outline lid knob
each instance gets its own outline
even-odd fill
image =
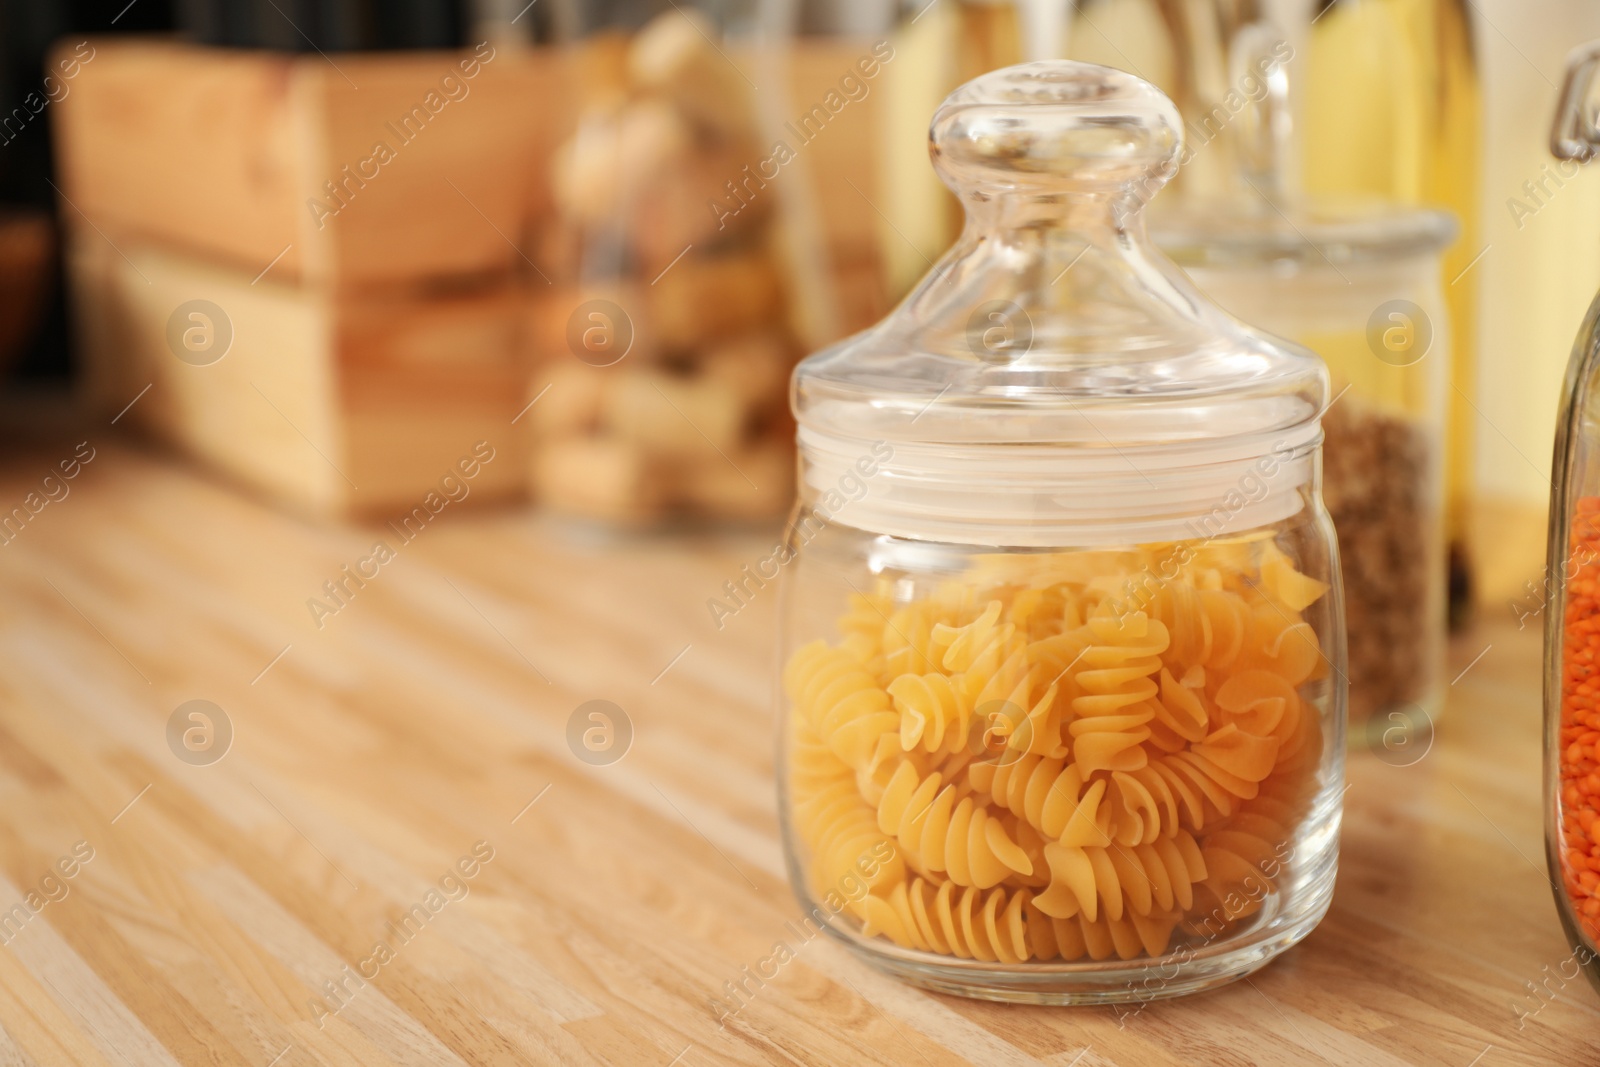
[[[997,196],[1010,192],[1134,192],[1141,203],[1173,175],[1182,143],[1181,118],[1175,105],[1153,85],[1125,72],[1093,64],[1064,61],[1041,61],[1004,68],[969,82],[949,96],[934,115],[930,129],[930,155],[943,181],[959,195]]]

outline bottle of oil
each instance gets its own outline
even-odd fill
[[[1314,196],[1367,195],[1401,203],[1442,207],[1455,212],[1462,231],[1444,258],[1445,292],[1454,342],[1446,453],[1446,518],[1450,547],[1450,602],[1452,622],[1464,621],[1471,604],[1466,508],[1471,483],[1475,413],[1472,406],[1476,361],[1476,280],[1469,268],[1482,249],[1478,225],[1482,108],[1478,65],[1467,0],[1319,0],[1312,19],[1299,80],[1305,88],[1301,142],[1305,189]]]

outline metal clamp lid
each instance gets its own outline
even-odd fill
[[[1551,151],[1559,159],[1586,162],[1600,152],[1600,106],[1591,102],[1595,89],[1596,73],[1600,68],[1600,40],[1580,47],[1570,52],[1565,62],[1566,72],[1551,134]]]

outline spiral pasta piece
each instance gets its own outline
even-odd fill
[[[1260,583],[1269,597],[1292,612],[1302,612],[1328,592],[1329,585],[1299,572],[1284,552],[1269,541],[1261,544]]]
[[[1158,770],[1175,789],[1186,789],[1191,796],[1198,796],[1205,813],[1197,824],[1203,826],[1232,813],[1242,801],[1254,798],[1259,790],[1259,783],[1236,775],[1195,749],[1191,749],[1160,759]]]
[[[1110,838],[1101,802],[1106,790],[1106,781],[1086,782],[1080,768],[1058,759],[1025,756],[1010,763],[976,765],[968,769],[969,780],[976,788],[1045,836],[1075,844],[1107,844]]]
[[[933,627],[932,635],[935,646],[944,646],[941,662],[943,669],[957,673],[966,672],[983,657],[1010,641],[1015,629],[1014,624],[1001,622],[1002,605],[999,600],[990,600],[977,618],[963,625],[954,625],[940,622]]]
[[[1208,875],[1204,880],[1209,895],[1215,902],[1214,908],[1232,921],[1254,914],[1274,889],[1274,874],[1282,859],[1279,852],[1283,829],[1267,820],[1254,821],[1241,817],[1229,820],[1229,824],[1206,835],[1202,849]]]
[[[1030,958],[1027,913],[1029,891],[1023,888],[1008,894],[1004,887],[984,890],[973,887],[959,888],[953,882],[932,883],[919,877],[908,884],[896,885],[886,897],[866,897],[863,934],[880,934],[902,946],[987,962],[1020,963]]]
[[[898,718],[890,708],[890,698],[854,656],[842,649],[831,649],[819,641],[798,651],[787,678],[796,713],[810,719],[823,741],[851,768],[864,768],[874,755],[879,737],[898,728]]]
[[[1121,619],[1100,616],[1087,623],[1095,639],[1085,652],[1077,683],[1084,693],[1071,702],[1076,717],[1069,726],[1073,756],[1084,772],[1137,770],[1146,765],[1149,756],[1141,744],[1152,736],[1147,724],[1157,716],[1151,702],[1159,690],[1152,677],[1162,666],[1158,655],[1168,647],[1166,626],[1139,611]]]
[[[1138,771],[1116,773],[1111,777],[1123,795],[1115,803],[1126,808],[1137,808],[1146,822],[1145,840],[1127,842],[1119,836],[1119,843],[1149,843],[1154,840],[1148,828],[1148,821],[1154,819],[1161,836],[1174,837],[1184,825],[1186,801],[1161,772],[1159,764],[1153,763]]]
[[[813,723],[797,715],[792,723],[788,754],[791,789],[805,793],[850,776],[853,772],[819,737]]]
[[[1202,588],[1170,582],[1152,599],[1151,614],[1169,628],[1172,638],[1171,662],[1174,669],[1179,675],[1195,667],[1226,668],[1233,664],[1244,649],[1252,618],[1250,607],[1242,598],[1226,590]]]
[[[919,747],[928,752],[955,751],[966,745],[971,716],[950,676],[941,673],[917,674],[901,674],[887,688],[899,718],[899,739],[901,748],[908,751]]]
[[[798,833],[811,852],[811,888],[819,897],[839,887],[852,875],[861,878],[874,888],[890,886],[905,879],[904,863],[885,835],[878,830],[873,810],[855,792],[849,780],[845,779],[820,788],[794,804],[794,820]],[[870,875],[864,872],[864,857],[890,855],[890,861],[877,864]]]
[[[864,765],[854,770],[857,787],[862,796],[869,804],[876,806],[901,762],[900,758],[903,754],[896,735],[892,732],[885,732],[879,736],[869,757]]]
[[[847,601],[848,609],[839,622],[839,630],[846,635],[860,633],[875,639],[880,635],[886,613],[892,606],[891,598],[881,594],[864,594],[853,591]]]
[[[1118,920],[1105,919],[1089,920],[1081,914],[1067,919],[1054,918],[1039,911],[1031,902],[1028,907],[1029,948],[1033,959],[1044,961],[1058,958],[1069,961],[1087,958],[1098,961],[1116,957],[1125,961],[1138,958],[1141,953],[1155,958],[1166,952],[1181,917],[1177,912],[1145,916],[1131,915]]]
[[[1058,685],[1051,683],[1021,717],[1006,739],[1006,749],[1013,759],[1020,754],[1054,758],[1065,757],[1070,751],[1062,732],[1065,708],[1058,698]],[[1027,688],[1020,688],[1013,697],[1027,700]],[[1021,711],[1024,705],[1017,703],[1012,706]]]
[[[881,640],[885,673],[892,678],[907,674],[920,675],[937,670],[943,651],[934,643],[933,628],[937,621],[926,612],[903,606],[891,615],[884,625]]]
[[[997,701],[1024,706],[1031,704],[1027,697],[1028,674],[1026,642],[1017,635],[1015,623],[1000,620],[1002,608],[1000,600],[991,600],[977,619],[964,626],[954,627],[941,624],[934,627],[934,642],[947,645],[942,661],[945,669],[959,674],[958,685],[967,706],[982,711],[982,706]]]
[[[927,871],[945,873],[954,884],[985,889],[997,885],[1011,874],[1030,875],[1034,870],[1030,859],[994,814],[955,785],[945,785],[937,772],[920,779],[913,763],[902,763],[891,780],[877,808],[876,819],[880,832],[895,837],[911,861]]]
[[[1052,842],[1043,851],[1052,876],[1048,888],[1034,897],[1035,906],[1056,918],[1068,918],[1081,913],[1093,921],[1103,915],[1118,920],[1127,912],[1144,916],[1156,911],[1186,910],[1193,905],[1193,885],[1206,880],[1209,872],[1203,851],[1186,831],[1171,838],[1161,837],[1150,845],[1075,848]]]
[[[1323,656],[1313,627],[1271,602],[1262,602],[1253,607],[1243,650],[1238,659],[1238,666],[1245,668],[1264,668],[1280,674],[1294,687],[1318,675],[1324,667]]]
[[[1174,752],[1205,737],[1212,717],[1203,693],[1206,672],[1202,666],[1188,669],[1181,683],[1166,666],[1160,672],[1157,698],[1154,703],[1155,716],[1152,725],[1152,743],[1164,752]]]
[[[1164,814],[1174,808],[1170,793],[1156,777],[1152,788],[1149,776],[1141,776],[1136,772],[1112,772],[1104,811],[1103,824],[1107,838],[1119,845],[1134,846],[1152,843],[1163,835]],[[1165,823],[1167,837],[1175,834],[1178,826],[1168,819]]]

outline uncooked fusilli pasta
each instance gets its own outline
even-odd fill
[[[1128,958],[1166,953],[1176,930],[1202,938],[1259,910],[1288,863],[1294,831],[1316,796],[1323,737],[1320,715],[1301,690],[1327,676],[1328,662],[1304,613],[1328,591],[1268,539],[1256,538],[1199,545],[980,558],[965,578],[905,596],[914,583],[891,583],[851,597],[836,645],[816,640],[793,653],[782,678],[791,708],[786,750],[789,815],[814,892],[820,896],[851,876],[862,854],[893,855],[873,867],[866,891],[848,906],[863,931],[910,949],[990,962]]]

